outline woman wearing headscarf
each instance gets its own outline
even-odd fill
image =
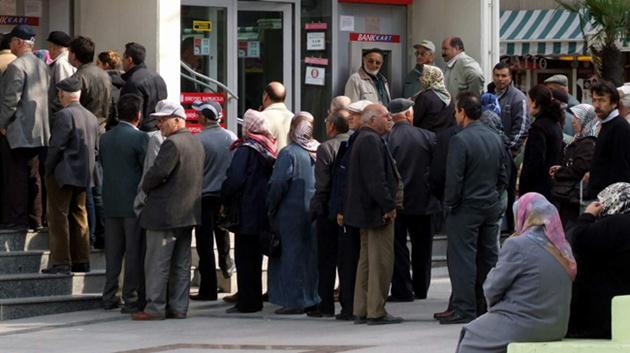
[[[317,243],[313,228],[308,216],[309,204],[315,190],[314,167],[318,142],[313,139],[313,128],[314,118],[310,113],[300,112],[291,121],[289,136],[290,144],[281,150],[270,180],[267,201],[267,206],[272,227],[279,235],[281,248],[279,257],[269,259],[268,275],[269,298],[271,303],[281,305],[281,309],[275,310],[276,314],[301,314],[315,309],[320,300],[318,293]]]
[[[238,211],[238,224],[231,231],[235,233],[235,263],[237,271],[238,301],[234,307],[227,310],[228,313],[241,312],[254,312],[262,310],[263,303],[262,296],[262,251],[259,241],[261,232],[270,228],[265,203],[267,195],[267,186],[277,155],[276,141],[268,127],[266,119],[262,113],[250,109],[245,112],[243,119],[243,131],[244,137],[235,141],[231,147],[234,151],[231,163],[226,173],[227,179],[222,183],[221,197],[224,205],[228,205],[232,200],[237,199]]]
[[[575,134],[570,143],[565,147],[561,163],[550,167],[549,172],[553,179],[552,193],[553,201],[557,205],[562,222],[565,228],[579,216],[580,206],[580,184],[584,176],[590,169],[591,162],[593,158],[598,130],[598,120],[593,106],[586,104],[580,104],[571,108],[573,129]]]
[[[597,195],[598,201],[591,203],[577,219],[575,225],[569,232],[568,236],[574,250],[576,258],[580,265],[580,269],[574,285],[568,336],[584,338],[611,338],[611,301],[614,296],[630,295],[630,237],[628,233],[630,226],[630,184],[621,182],[610,185]]]
[[[501,249],[496,267],[490,271],[483,286],[488,306],[488,312],[462,328],[457,353],[505,353],[510,342],[531,342],[560,340],[566,335],[568,324],[572,282],[576,275],[577,269],[576,262],[565,236],[556,208],[541,195],[537,193],[527,193],[514,203],[513,208],[515,216],[515,234],[508,238]]]
[[[551,166],[560,164],[563,144],[562,121],[564,115],[559,102],[553,98],[551,90],[543,85],[536,85],[528,91],[530,114],[533,120],[525,146],[519,182],[519,193],[522,195],[529,192],[538,192],[551,201],[552,178],[548,172]]]
[[[437,67],[429,65],[424,65],[422,75],[420,78],[420,82],[422,89],[415,97],[414,114],[414,126],[429,130],[437,134],[455,124],[454,113],[454,108],[451,97],[445,86],[443,72]]]

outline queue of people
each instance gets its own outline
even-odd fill
[[[234,304],[227,313],[261,311],[266,296],[278,315],[306,315],[370,325],[397,324],[404,320],[387,312],[386,303],[427,299],[431,276],[431,238],[445,223],[448,242],[447,261],[452,290],[448,309],[433,316],[442,324],[464,324],[457,352],[505,352],[508,342],[561,339],[568,333],[573,337],[610,337],[610,298],[630,292],[626,270],[629,247],[622,234],[630,209],[630,125],[625,117],[630,109],[630,89],[601,81],[593,85],[593,105],[572,103],[563,77],[554,77],[524,94],[513,85],[510,68],[501,62],[494,67],[492,83],[483,95],[484,78],[478,64],[465,53],[462,39],[450,36],[441,43],[446,72],[432,65],[435,46],[429,40],[416,45],[418,60],[405,85],[409,97],[393,98],[382,72],[383,52],[376,48],[364,52],[361,69],[347,80],[346,96],[334,97],[325,120],[305,112],[292,113],[284,103],[287,93],[281,82],[271,82],[264,88],[262,109],[245,111],[240,138],[220,126],[222,107],[213,101],[196,101],[192,107],[204,129],[194,137],[186,127],[186,112],[180,104],[166,100],[167,86],[159,75],[146,67],[144,46],[127,42],[122,59],[110,51],[102,53],[94,64],[94,43],[86,37],[71,38],[63,32],[50,33],[51,67],[34,55],[34,32],[26,25],[17,25],[2,41],[16,57],[3,70],[0,89],[0,150],[3,182],[2,223],[6,229],[37,229],[48,223],[52,265],[42,273],[89,272],[90,235],[93,246],[103,242],[107,261],[103,305],[106,310],[119,308],[136,320],[186,319],[190,300],[217,300],[214,243],[229,250],[229,231],[234,233],[238,293],[229,298]],[[197,294],[190,297],[191,242],[194,228],[202,283]],[[268,256],[268,293],[262,293],[262,256]],[[316,125],[324,122],[329,139],[321,143],[312,136]],[[225,251],[219,251],[219,266],[227,278],[231,273]],[[515,234],[500,245],[502,219]],[[334,305],[336,270],[339,276],[339,314]],[[117,296],[120,272],[124,272],[122,298]]]

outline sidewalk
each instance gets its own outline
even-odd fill
[[[442,326],[432,319],[432,313],[445,309],[450,291],[446,268],[436,268],[434,272],[428,299],[409,303],[391,303],[387,305],[388,311],[405,319],[404,323],[396,325],[374,326],[356,325],[331,319],[316,319],[305,316],[279,316],[272,313],[277,307],[266,302],[263,313],[247,314],[226,314],[224,310],[231,306],[221,301],[205,303],[191,302],[189,317],[184,320],[168,320],[153,322],[136,322],[116,311],[95,310],[23,319],[0,323],[0,352],[14,353],[31,352],[126,352],[142,353],[161,352],[192,353],[199,352],[296,352],[321,353],[349,352],[364,353],[387,352],[403,353],[412,352],[451,353],[455,351],[461,325]]]

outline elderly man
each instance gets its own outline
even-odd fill
[[[122,65],[125,72],[121,77],[126,81],[120,92],[121,95],[130,93],[138,95],[143,98],[143,117],[140,125],[140,129],[148,132],[158,130],[155,118],[150,114],[155,111],[157,102],[167,98],[167,87],[165,82],[159,74],[148,69],[145,63],[146,51],[145,47],[140,44],[133,42],[128,42],[125,46]]]
[[[481,115],[481,104],[476,94],[472,92],[461,93],[457,100],[456,116],[457,124],[463,127],[462,131],[451,137],[448,151],[444,202],[449,211],[446,220],[448,243],[447,253],[449,274],[452,286],[452,301],[453,313],[440,319],[440,324],[450,324],[471,322],[477,316],[482,293],[476,293],[476,283],[483,283],[487,274],[496,263],[498,255],[498,222],[501,211],[499,195],[507,183],[507,176],[504,164],[504,146],[498,135],[479,122]]]
[[[139,96],[128,94],[120,98],[118,105],[120,123],[101,136],[99,150],[101,163],[103,167],[103,205],[105,226],[106,283],[103,290],[103,304],[105,309],[113,309],[119,307],[120,299],[117,295],[119,286],[118,280],[125,257],[123,297],[124,306],[120,312],[131,313],[141,310],[144,304],[144,273],[143,269],[144,251],[144,238],[136,215],[133,209],[133,204],[142,174],[149,136],[138,129],[141,117],[142,100]]]
[[[460,93],[467,92],[471,92],[479,95],[483,89],[485,80],[480,66],[472,57],[468,56],[465,52],[464,44],[461,38],[457,37],[447,37],[442,44],[442,57],[446,64],[445,74],[446,78],[446,85],[447,89],[453,98],[457,97]]]
[[[51,252],[51,266],[41,272],[49,274],[90,271],[89,256],[90,252],[88,234],[86,204],[86,191],[93,183],[92,178],[96,162],[95,157],[97,146],[97,133],[98,125],[97,118],[79,103],[81,92],[81,82],[75,77],[71,77],[56,84],[59,91],[59,100],[64,108],[56,113],[52,121],[52,132],[46,162],[46,183],[48,194],[49,247]]]
[[[620,102],[619,107],[620,115],[623,116],[630,124],[630,83],[627,83],[622,86],[617,88],[620,96]]]
[[[143,311],[132,315],[133,320],[161,320],[166,317],[180,319],[186,318],[188,307],[190,280],[192,227],[201,223],[201,204],[204,158],[204,150],[202,145],[186,128],[186,114],[182,106],[175,102],[160,101],[152,115],[157,120],[160,131],[167,138],[161,146],[153,165],[145,174],[142,184],[142,189],[147,195],[146,203],[140,215],[140,224],[146,231],[146,250],[145,267],[147,304]]]
[[[269,83],[264,89],[262,99],[263,114],[268,122],[270,130],[275,138],[278,150],[284,148],[288,143],[288,134],[291,121],[294,115],[287,107],[284,102],[286,98],[286,91],[284,86],[279,82],[274,81]]]
[[[345,205],[344,223],[360,229],[361,246],[356,281],[353,313],[357,318],[355,323],[366,323],[373,325],[400,323],[402,319],[388,314],[385,307],[394,264],[394,221],[396,217],[396,209],[401,198],[401,181],[394,161],[382,137],[391,130],[392,121],[387,108],[380,104],[373,104],[366,107],[362,114],[363,127],[359,128],[350,156],[348,176],[348,187]]]
[[[416,64],[414,68],[406,75],[403,90],[403,96],[407,98],[411,98],[418,94],[421,89],[420,78],[422,75],[424,65],[433,65],[434,61],[435,45],[430,40],[424,40],[412,47],[415,49]]]
[[[0,134],[5,135],[9,148],[7,152],[9,159],[6,166],[7,178],[6,183],[11,186],[7,191],[8,224],[3,227],[16,229],[39,228],[42,224],[42,198],[38,156],[45,150],[50,138],[48,92],[50,78],[46,64],[33,54],[35,31],[29,25],[17,25],[9,34],[11,52],[18,57],[8,65],[0,83]]]
[[[387,142],[399,169],[404,185],[404,194],[403,207],[396,212],[394,246],[395,254],[394,273],[392,280],[391,296],[387,301],[411,301],[426,298],[431,276],[432,229],[431,224],[432,214],[439,210],[439,205],[436,199],[432,196],[428,187],[429,168],[436,139],[435,134],[427,130],[419,128],[413,126],[413,101],[407,99],[400,98],[390,101],[389,108],[394,124],[387,138]],[[411,263],[407,242],[408,234],[412,244]],[[410,274],[410,267],[412,268],[413,280]]]
[[[561,74],[557,74],[550,77],[545,80],[544,83],[545,86],[552,90],[557,90],[567,95],[567,102],[561,102],[565,115],[565,122],[563,128],[563,132],[568,135],[573,136],[575,132],[572,124],[573,114],[567,109],[579,104],[579,101],[573,96],[569,92],[568,84],[569,85],[567,76]]]
[[[62,31],[52,31],[48,37],[48,50],[53,61],[49,66],[51,74],[51,78],[49,94],[49,103],[51,107],[51,115],[63,108],[58,100],[56,84],[68,77],[72,76],[76,72],[76,68],[69,63],[68,48],[72,40],[72,39],[69,35]]]
[[[353,103],[359,100],[367,100],[374,103],[388,104],[391,99],[390,96],[389,84],[386,78],[380,71],[384,61],[383,51],[377,48],[373,48],[363,52],[361,67],[353,74],[349,78],[345,86],[345,96],[349,97]]]
[[[341,144],[348,140],[348,113],[345,109],[333,113],[325,119],[326,132],[330,139],[320,144],[317,150],[317,156],[315,164],[315,193],[311,199],[309,213],[311,220],[316,220],[318,247],[319,293],[321,300],[318,311],[308,312],[308,316],[333,316],[335,311],[334,300],[334,290],[337,264],[343,257],[347,256],[344,248],[339,247],[340,238],[343,233],[336,221],[336,214],[330,214],[328,205],[331,195],[331,187],[335,160]],[[340,298],[343,313],[352,314],[352,302],[347,295]],[[346,273],[340,270],[340,282],[348,280]]]
[[[217,300],[217,288],[216,265],[214,253],[214,240],[216,236],[219,259],[219,265],[225,278],[230,278],[234,264],[229,255],[230,245],[229,233],[225,230],[218,227],[217,222],[221,205],[221,186],[226,177],[226,171],[230,165],[232,154],[230,147],[236,139],[236,135],[220,126],[219,123],[223,114],[221,105],[213,101],[195,101],[191,107],[196,111],[198,120],[204,128],[200,133],[195,136],[203,146],[205,155],[203,174],[202,201],[202,222],[195,230],[196,245],[199,261],[200,284],[198,295],[191,296],[191,300]]]

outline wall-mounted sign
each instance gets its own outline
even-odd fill
[[[32,26],[39,26],[39,17],[14,16],[10,16],[0,15],[0,25],[13,25],[26,24]]]
[[[340,27],[340,31],[347,31],[351,32],[355,30],[354,17],[355,16],[345,16],[341,15],[339,21]]]
[[[326,45],[325,36],[325,32],[308,32],[307,35],[307,50],[325,50]]]
[[[321,23],[317,22],[319,23],[306,23],[305,26],[305,30],[326,30],[328,27],[327,23]]]
[[[203,92],[181,92],[180,97],[180,101],[183,106],[187,108],[196,100],[200,100],[204,102],[209,101],[214,101],[222,105],[223,111],[220,115],[221,121],[220,125],[226,128],[226,116],[223,112],[225,111],[225,94],[221,93]],[[190,109],[186,109],[186,126],[193,134],[199,133],[204,128],[198,122],[196,112],[195,110]]]
[[[305,64],[318,65],[327,66],[329,62],[327,58],[307,57],[304,58],[304,62]]]
[[[211,21],[193,20],[193,30],[200,32],[211,32],[212,30],[212,23]]]
[[[306,66],[305,80],[305,84],[310,85],[325,86],[325,68],[310,66]]]
[[[350,35],[350,41],[371,42],[381,42],[400,43],[400,35],[388,34],[363,33],[358,33],[352,32]]]

